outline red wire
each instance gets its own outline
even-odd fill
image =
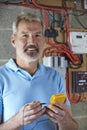
[[[65,26],[66,30],[65,28],[66,34],[66,43],[70,43],[69,40],[69,30],[68,32],[69,24],[69,18],[67,16],[67,18],[63,16],[66,15],[67,13],[67,12],[66,10],[66,14],[61,14],[63,13],[61,12],[60,11],[61,15],[64,15],[61,17],[64,17],[65,23]],[[48,23],[48,19],[47,14],[45,9],[44,11],[44,17],[46,25],[46,29],[50,28],[49,27]],[[61,11],[62,11],[62,10],[61,9]],[[71,48],[71,45],[70,46]]]
[[[33,4],[38,8],[43,9],[41,10],[45,9],[46,10],[56,11],[60,10],[58,11],[62,10],[65,11],[67,9],[77,12],[81,12],[82,13],[87,14],[87,11],[76,9],[72,9],[67,7],[66,9],[62,8],[58,9],[60,8],[56,8],[50,7],[52,8],[48,7],[46,7],[40,6],[36,1],[38,0],[32,0]]]
[[[69,92],[69,88],[71,88],[68,83],[69,79],[68,73],[68,69],[67,68],[66,75],[66,93],[68,98],[71,103],[75,104],[79,102],[81,98],[82,97],[78,94],[75,94],[74,99],[70,96]],[[72,90],[71,93],[72,95]],[[71,74],[71,76],[72,76],[72,75]]]
[[[35,6],[29,2],[25,2],[24,0],[21,0],[22,4],[22,6],[26,6],[27,8],[27,6],[32,8],[33,7],[34,9]]]
[[[8,3],[4,2],[0,2],[0,4],[4,4],[14,6],[24,6],[32,8],[34,8],[36,7],[32,4],[25,2],[23,1],[25,0],[21,0],[22,3],[20,4]]]
[[[41,9],[44,10],[57,11],[59,10],[60,12],[60,10],[65,11],[64,9],[55,8],[51,7],[52,8],[40,6],[36,1],[37,0],[32,0],[33,3],[36,7]]]
[[[70,37],[69,24],[69,17],[67,16],[68,14],[68,10],[66,10],[65,17],[65,24],[66,36],[66,43],[68,43],[70,49],[72,52],[72,46],[70,42]]]
[[[49,40],[48,41],[46,40],[47,41],[46,43],[52,46],[48,47],[44,51],[43,55],[45,55],[46,56],[49,55],[49,53],[51,53],[51,56],[53,51],[55,51],[56,54],[59,54],[59,53],[61,54],[63,53],[67,55],[68,58],[70,59],[72,62],[79,62],[80,61],[80,59],[78,59],[77,57],[75,57],[75,55],[69,49],[68,50],[65,44],[59,44],[57,45],[54,43],[53,42],[49,42]],[[49,51],[47,52],[47,51]],[[49,39],[49,38],[48,38]],[[54,50],[53,49],[54,49]],[[56,49],[56,50],[55,50]]]
[[[48,17],[46,11],[46,10],[43,11],[45,23],[46,25],[46,29],[50,28],[49,27],[48,21]]]
[[[78,59],[73,55],[72,51],[68,50],[66,46],[63,44],[56,45],[55,43],[51,42],[50,43],[48,38],[47,44],[51,45],[51,47],[47,47],[44,51],[43,55],[47,56],[47,55],[51,54],[52,56],[52,53],[58,54],[62,54],[63,53],[67,55],[69,59],[73,62],[77,62],[80,60]],[[48,19],[47,15],[46,10],[57,11],[63,11],[61,12],[65,14],[62,16],[66,15],[65,16],[67,16],[67,17],[64,18],[66,25],[65,23],[66,33],[66,41],[69,42],[69,29],[68,31],[69,25],[69,20],[68,16],[67,15],[68,14],[67,10],[61,9],[50,8],[41,6],[36,3],[36,0],[32,0],[33,3],[36,7],[44,10],[44,16],[46,27],[47,30],[49,28]],[[56,51],[52,50],[55,49],[56,49]],[[71,45],[70,46],[71,48]]]

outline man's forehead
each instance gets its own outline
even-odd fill
[[[41,26],[42,28],[42,26],[41,22],[36,21],[32,21],[32,22],[22,20],[22,21],[19,22],[18,26],[21,26],[21,24],[24,25],[32,26],[30,25],[37,26]]]
[[[21,31],[22,34],[29,34],[27,33],[34,34],[42,34],[42,31],[36,30],[38,31]]]
[[[32,23],[26,22],[28,23],[24,22],[20,22],[18,26],[18,30],[23,30],[23,33],[25,29],[25,32],[29,31],[33,31],[36,32],[34,31],[38,32],[42,32],[42,25],[38,22],[30,22]]]

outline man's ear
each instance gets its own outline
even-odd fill
[[[13,34],[11,37],[11,43],[14,48],[15,48],[15,36]]]

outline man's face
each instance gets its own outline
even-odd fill
[[[30,62],[38,60],[41,54],[42,54],[43,48],[43,44],[44,40],[42,26],[39,22],[34,22],[28,23],[30,22],[21,21],[18,26],[17,33],[16,35],[12,37],[12,43],[15,48],[16,48],[16,52],[17,58],[19,58],[28,62]]]

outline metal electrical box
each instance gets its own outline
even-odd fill
[[[87,71],[81,72],[83,71],[79,71],[75,72],[76,71],[72,72],[72,84],[73,88],[72,89],[73,93],[80,93],[87,92]]]
[[[70,41],[72,48],[73,53],[80,54],[82,54],[87,53],[87,32],[70,32]]]

